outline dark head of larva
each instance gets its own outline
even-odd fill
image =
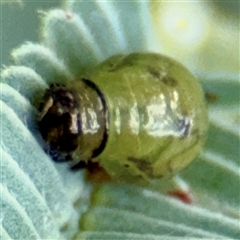
[[[47,148],[48,153],[52,156],[54,160],[59,161],[68,160],[70,152],[74,151],[77,147],[78,143],[77,144],[78,134],[80,132],[79,115],[79,103],[76,99],[74,91],[71,91],[63,85],[55,84],[51,84],[49,88],[46,91],[39,108],[40,115],[39,116],[39,128],[43,138],[46,142]]]
[[[83,166],[82,162],[86,163],[93,158],[99,155],[105,146],[107,138],[107,128],[106,130],[107,113],[105,101],[103,96],[97,87],[91,81],[82,79],[66,85],[52,84],[50,86],[46,91],[39,108],[39,129],[46,144],[45,150],[54,160],[59,162],[64,161],[74,160],[73,164],[81,164],[78,166]]]

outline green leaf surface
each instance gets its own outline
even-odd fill
[[[71,75],[68,71],[65,66],[54,54],[51,50],[39,44],[28,43],[24,45],[12,52],[12,55],[13,59],[17,65],[21,65],[32,69],[37,73],[41,75],[42,79],[47,83],[55,81],[59,83],[64,82],[65,82],[73,77]]]
[[[83,232],[78,235],[74,240],[94,240],[98,239],[111,240],[113,239],[118,240],[123,240],[121,239],[128,240],[181,240],[184,238],[180,237],[176,237],[167,235],[163,235],[159,236],[160,235],[146,234],[127,233],[119,232],[106,232],[108,231],[102,232],[96,232],[98,231],[93,232],[89,231],[90,232]],[[199,238],[191,237],[190,236],[186,239],[191,240],[198,240],[203,239],[203,238]],[[204,238],[206,240],[207,239],[211,240],[218,239],[220,238]]]
[[[196,228],[192,228],[183,224],[178,224],[170,222],[163,220],[159,220],[155,218],[148,217],[142,214],[116,208],[116,209],[104,207],[92,207],[87,213],[83,215],[82,224],[82,229],[85,231],[108,231],[131,232],[136,233],[147,234],[166,235],[171,233],[171,235],[176,236],[182,237],[186,236],[199,237],[223,238],[224,237],[217,234],[213,234],[201,229]]]
[[[187,205],[174,199],[168,197],[157,192],[154,192],[149,189],[140,188],[135,186],[104,185],[94,190],[93,192],[91,201],[93,206],[109,207],[112,208],[132,211],[137,212],[156,219],[168,221],[175,223],[183,224],[196,228],[204,229],[210,232],[215,232],[218,228],[218,234],[235,237],[237,237],[239,233],[239,226],[238,221],[222,215],[216,212],[210,212],[206,209],[201,208],[193,205]]]

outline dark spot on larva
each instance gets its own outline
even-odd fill
[[[184,132],[183,133],[183,137],[187,137],[188,136],[190,131],[189,132],[190,128],[190,122],[189,122],[187,123],[186,123]]]
[[[185,117],[181,119],[178,119],[177,125],[178,127],[178,132],[179,130],[182,134],[181,135],[183,138],[188,136],[190,132],[191,123],[189,118],[187,117]]]
[[[149,73],[152,77],[160,79],[162,78],[162,75],[159,69],[155,69],[151,67],[149,67],[148,70]]]
[[[218,101],[218,97],[215,93],[209,92],[205,92],[205,99],[206,99],[208,103],[216,103]]]
[[[114,67],[115,66],[111,61],[108,66],[110,69]]]
[[[122,69],[123,69],[135,66],[136,62],[136,59],[128,58],[128,56],[124,56],[116,63],[112,64],[112,67],[107,71],[110,72],[116,72]]]
[[[135,164],[137,168],[148,175],[148,176],[153,177],[153,171],[151,163],[150,163],[146,160],[132,157],[128,157],[127,160]]]
[[[162,81],[163,81],[163,83],[167,85],[172,87],[176,87],[177,86],[177,82],[174,78],[170,77],[164,77]]]
[[[131,166],[128,164],[124,164],[124,167],[129,168]]]

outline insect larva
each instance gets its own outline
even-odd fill
[[[75,168],[85,167],[92,163],[97,163],[102,167],[114,178],[120,181],[142,183],[176,173],[190,163],[200,151],[205,140],[208,124],[207,111],[205,106],[203,92],[196,78],[185,68],[177,62],[165,56],[151,53],[134,53],[127,55],[115,55],[96,67],[88,79],[81,79],[65,84],[67,85],[52,84],[46,92],[40,107],[40,117],[39,124],[42,135],[48,146],[48,150],[55,161],[71,161]]]

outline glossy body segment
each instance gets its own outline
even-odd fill
[[[89,78],[100,88],[107,104],[109,121],[107,142],[105,147],[101,154],[95,160],[113,177],[119,181],[145,183],[152,179],[158,178],[175,173],[186,166],[194,159],[201,149],[204,142],[208,124],[207,112],[203,99],[203,94],[200,86],[195,77],[185,68],[177,62],[164,56],[157,54],[147,54],[135,53],[128,55],[115,55],[98,66]]]

